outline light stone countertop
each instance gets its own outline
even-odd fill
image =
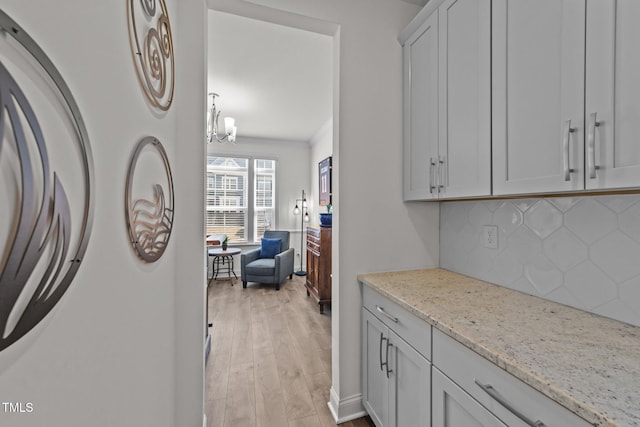
[[[441,269],[431,269],[358,275],[358,280],[398,304],[443,332],[596,426],[640,426],[640,328]]]

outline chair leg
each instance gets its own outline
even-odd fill
[[[289,279],[292,280],[293,272],[291,275],[290,273]]]
[[[280,284],[278,283],[276,283],[275,287],[276,291],[279,291],[280,289]]]
[[[247,281],[243,281],[242,284],[243,282],[243,288],[247,288]]]

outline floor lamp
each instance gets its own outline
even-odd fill
[[[306,272],[303,267],[302,258],[302,252],[304,248],[303,244],[304,242],[304,223],[309,223],[310,219],[308,212],[307,202],[305,192],[306,191],[302,190],[302,196],[300,199],[296,199],[296,203],[293,212],[296,215],[302,214],[301,217],[301,235],[300,258],[300,269],[294,273],[298,276],[305,276]],[[300,202],[301,207],[300,209],[297,202]]]

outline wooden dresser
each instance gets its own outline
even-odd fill
[[[324,305],[331,303],[332,269],[332,227],[307,227],[306,262],[306,267],[307,273],[306,280],[307,296],[312,295],[319,302],[320,313],[323,313]]]

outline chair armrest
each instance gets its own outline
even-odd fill
[[[241,253],[241,276],[242,278],[246,277],[246,265],[255,260],[259,258],[261,249],[260,248],[257,248]]]
[[[295,252],[294,248],[290,248],[285,251],[275,256],[275,275],[279,282],[283,282],[285,277],[293,273],[294,264]]]

